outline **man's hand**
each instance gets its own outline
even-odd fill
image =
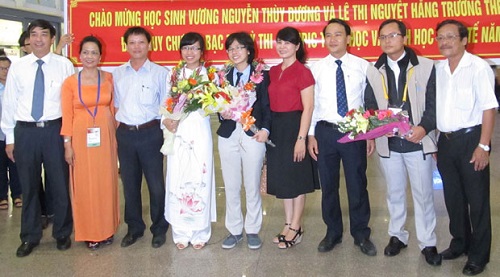
[[[470,163],[474,163],[474,170],[476,171],[480,171],[484,169],[489,163],[489,152],[482,149],[483,148],[477,147],[473,153]]]
[[[317,142],[317,141],[313,135],[309,135],[308,138],[308,151],[311,157],[316,161],[317,161],[317,156],[319,153]]]
[[[372,138],[371,140],[367,140],[367,156],[370,156],[375,150],[375,142]]]
[[[417,144],[421,143],[421,140],[425,137],[426,133],[426,132],[424,128],[420,126],[412,126],[410,133],[406,136],[406,140]]]
[[[15,162],[14,155],[14,144],[7,144],[5,148],[6,153],[9,159],[13,162]]]

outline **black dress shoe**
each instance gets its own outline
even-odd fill
[[[439,254],[438,253],[436,247],[425,247],[421,252],[425,257],[426,262],[430,265],[437,266],[441,265],[442,261],[442,256]]]
[[[137,241],[137,239],[143,236],[142,234],[140,235],[133,235],[129,233],[127,233],[127,235],[123,238],[121,243],[121,247],[127,247],[133,244]]]
[[[385,247],[384,251],[384,255],[387,256],[395,256],[399,254],[401,250],[402,249],[407,247],[407,245],[400,241],[396,236],[392,236],[389,241],[388,245]]]
[[[71,246],[71,242],[70,237],[64,236],[57,239],[57,249],[60,250],[66,250],[70,248]]]
[[[440,256],[441,254],[443,260],[451,260],[455,259],[459,257],[464,253],[462,252],[455,252],[450,248],[449,248],[440,253]]]
[[[341,237],[335,238],[331,238],[333,237],[326,236],[320,243],[318,246],[318,251],[321,252],[326,252],[330,251],[334,248],[336,244],[338,244],[342,242],[342,238]]]
[[[24,257],[29,255],[35,247],[39,245],[39,243],[23,242],[22,243],[18,248],[16,252],[16,256],[19,257]]]
[[[377,252],[375,245],[367,238],[361,241],[357,241],[355,240],[354,244],[360,247],[361,252],[369,256],[374,256],[378,253]]]
[[[165,243],[166,239],[166,235],[164,234],[160,235],[154,235],[152,241],[152,247],[154,248],[158,248],[162,246]]]
[[[474,262],[470,262],[468,261],[464,267],[463,270],[463,274],[470,276],[473,276],[479,274],[484,271],[484,266],[482,266]]]

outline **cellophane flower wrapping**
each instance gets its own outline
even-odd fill
[[[401,135],[405,135],[410,131],[411,127],[408,115],[406,111],[403,111],[395,114],[392,110],[365,110],[361,107],[359,108],[350,110],[346,115],[341,122],[338,123],[340,132],[349,133],[337,141],[340,143],[345,143],[364,140],[374,139],[385,135],[389,133],[397,133]]]

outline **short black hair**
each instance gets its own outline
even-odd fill
[[[94,43],[98,46],[99,52],[99,54],[102,54],[102,45],[99,39],[96,37],[92,35],[84,37],[80,43],[80,49],[79,54],[81,54],[83,46],[85,43],[90,42]]]
[[[255,45],[254,41],[248,33],[244,32],[236,32],[238,33],[233,33],[228,36],[225,42],[225,49],[228,50],[228,49],[233,42],[236,41],[240,44],[244,46],[249,52],[247,63],[251,64],[255,57]]]
[[[399,31],[403,37],[406,36],[407,31],[407,27],[406,26],[402,21],[395,19],[389,19],[382,22],[379,28],[379,35],[380,33],[382,28],[387,25],[392,23],[396,23],[398,27]]]
[[[445,20],[437,24],[436,30],[436,34],[439,30],[439,29],[446,25],[450,24],[454,25],[458,27],[459,35],[461,40],[464,38],[468,38],[468,30],[466,26],[461,22],[456,20],[450,19],[446,20]]]
[[[10,65],[12,63],[10,59],[6,56],[2,55],[0,55],[0,61],[5,61],[9,62]]]
[[[306,59],[305,47],[299,32],[298,30],[292,27],[286,27],[278,31],[277,36],[277,40],[279,39],[283,41],[286,41],[299,46],[299,48],[296,52],[296,58],[299,62],[304,63],[305,63]]]
[[[39,27],[44,30],[48,29],[50,32],[51,39],[52,38],[54,38],[56,34],[56,30],[54,26],[48,21],[43,19],[36,19],[30,23],[27,30],[29,36],[30,32],[37,27]]]
[[[205,50],[205,42],[203,37],[201,34],[194,32],[189,32],[185,34],[184,34],[182,38],[181,38],[179,50],[180,52],[183,46],[185,46],[194,44],[197,42],[199,42],[201,50],[202,56]]]
[[[151,42],[151,38],[152,38],[151,34],[144,28],[143,27],[135,26],[136,27],[132,27],[128,28],[124,34],[123,38],[125,43],[127,44],[128,42],[128,37],[133,34],[134,35],[144,35],[149,43]]]
[[[329,20],[327,24],[323,29],[323,34],[325,37],[326,33],[326,29],[328,25],[335,23],[342,25],[344,28],[347,36],[351,35],[351,29],[347,22],[341,19],[334,18],[330,20]]]
[[[25,42],[28,38],[29,40],[29,33],[27,31],[23,31],[20,36],[18,42],[18,43],[20,47],[24,47],[25,46]]]

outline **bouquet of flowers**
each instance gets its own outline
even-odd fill
[[[171,86],[170,94],[163,105],[160,108],[160,114],[169,119],[181,121],[186,118],[189,113],[199,110],[205,115],[219,111],[212,105],[213,96],[219,89],[213,82],[215,78],[216,69],[212,67],[207,68],[208,75],[200,74],[202,67],[196,70],[189,76],[183,76],[185,61],[181,61],[178,65],[173,68],[170,82]],[[163,129],[164,139],[164,143],[160,151],[165,155],[173,154],[173,143],[176,136],[165,128]]]
[[[227,78],[227,76],[234,66],[231,62],[226,63],[221,71],[219,71],[219,75],[221,91],[215,94],[221,111],[230,111],[232,115],[230,119],[242,124],[245,131],[251,130],[255,135],[259,130],[255,125],[255,118],[251,116],[252,108],[251,108],[256,99],[256,86],[264,80],[263,71],[266,67],[262,60],[254,60],[252,64],[255,69],[248,82],[241,86],[236,87],[231,85]],[[265,142],[272,146],[276,146],[269,140]]]
[[[408,115],[406,111],[404,111],[394,114],[392,110],[365,110],[361,107],[359,108],[350,110],[346,115],[341,122],[338,123],[340,132],[350,133],[338,140],[338,142],[343,143],[377,138],[391,132],[403,135],[407,134],[411,128]]]

